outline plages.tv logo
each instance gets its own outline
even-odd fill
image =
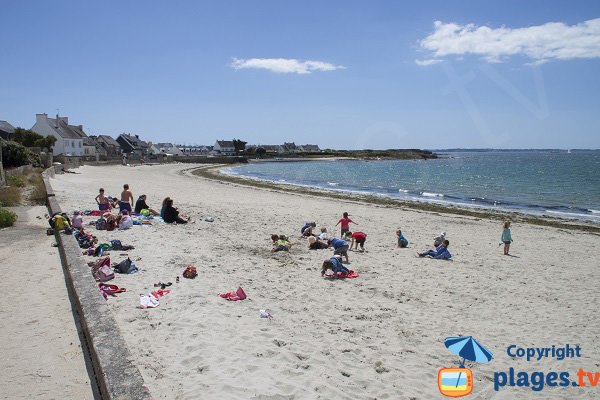
[[[459,368],[443,368],[438,371],[438,387],[442,395],[450,397],[460,397],[468,395],[473,391],[473,375],[471,370],[464,365],[466,360],[483,363],[491,361],[493,354],[471,336],[463,336],[461,337],[449,337],[444,340],[444,344],[449,351],[462,358]]]

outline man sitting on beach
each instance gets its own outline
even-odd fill
[[[125,183],[123,187],[124,189],[121,194],[121,199],[119,203],[120,212],[126,211],[129,213],[133,212],[132,211],[131,204],[133,204],[134,198],[132,193],[129,189],[129,185]]]
[[[436,259],[450,259],[452,256],[448,249],[446,248],[450,245],[448,240],[444,240],[440,246],[439,246],[434,250],[429,250],[425,252],[419,253],[417,253],[419,257],[430,257]]]
[[[136,202],[135,207],[135,213],[138,214],[142,214],[142,210],[148,210],[151,214],[155,216],[160,215],[159,213],[149,207],[146,202],[146,195],[142,194],[138,199]]]

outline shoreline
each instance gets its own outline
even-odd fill
[[[366,194],[359,194],[347,192],[340,192],[323,189],[314,189],[289,183],[284,184],[260,180],[234,175],[225,174],[221,170],[231,165],[215,165],[190,168],[189,170],[194,175],[217,181],[223,181],[240,185],[298,194],[299,193],[319,197],[333,198],[343,200],[385,206],[392,208],[406,209],[457,215],[493,220],[509,220],[513,222],[588,232],[592,234],[600,235],[600,227],[586,222],[555,217],[549,217],[537,216],[519,212],[469,208],[458,205],[443,205],[432,203],[402,200]]]

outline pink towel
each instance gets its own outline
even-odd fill
[[[328,274],[324,276],[327,278],[333,278],[344,279],[348,278],[349,279],[357,278],[360,276],[352,270],[348,270],[350,271],[348,273],[340,272],[337,273],[337,276],[332,275],[334,274]]]
[[[219,294],[219,296],[228,300],[229,301],[234,301],[243,300],[247,298],[247,296],[243,289],[239,286],[238,288],[235,292],[231,292]]]

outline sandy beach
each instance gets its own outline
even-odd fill
[[[458,357],[450,353],[442,343],[447,336],[472,335],[495,354],[491,363],[471,365],[474,375],[473,399],[542,398],[529,387],[506,387],[494,392],[493,381],[494,371],[569,371],[574,376],[579,368],[598,372],[599,293],[596,249],[600,243],[598,235],[565,229],[514,223],[512,257],[503,256],[499,242],[502,228],[499,221],[433,212],[410,210],[223,183],[191,175],[192,164],[81,167],[50,180],[64,211],[96,209],[94,198],[102,186],[111,196],[119,196],[123,184],[128,182],[135,197],[144,193],[151,208],[159,209],[163,198],[170,195],[176,207],[193,218],[187,226],[159,223],[113,232],[90,230],[102,243],[114,238],[136,247],[127,253],[141,270],[134,275],[118,275],[112,282],[128,290],[107,300],[153,397],[168,399],[396,399],[440,399],[436,382],[439,368],[458,366]],[[299,231],[305,221],[316,221],[318,227],[325,226],[331,235],[339,235],[338,219],[344,211],[349,212],[358,229],[368,234],[364,253],[350,252],[349,268],[359,273],[358,279],[330,280],[320,277],[321,263],[332,255],[332,250],[309,250]],[[532,361],[507,357],[507,346],[548,347],[568,344],[581,346],[581,358]],[[415,252],[429,248],[440,231],[446,231],[454,261],[417,258]],[[597,398],[598,388],[544,387],[544,399]],[[156,282],[173,282],[157,309],[138,309],[139,295],[153,291]],[[293,245],[290,252],[271,253],[271,233],[290,235]],[[230,303],[216,295],[242,286],[249,299]],[[197,266],[198,278],[174,282],[188,264]],[[410,243],[407,249],[396,248],[395,230],[400,227]],[[269,309],[274,320],[260,318],[260,309]],[[112,262],[124,259],[124,252],[111,252]],[[215,222],[203,221],[210,216]],[[85,217],[87,223],[96,217]]]

